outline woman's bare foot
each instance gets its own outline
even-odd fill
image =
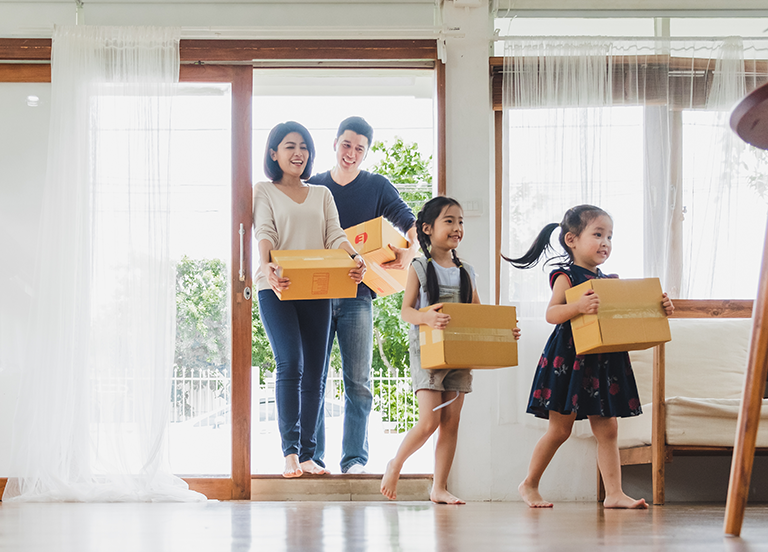
[[[635,500],[623,493],[619,494],[620,495],[606,497],[603,503],[605,508],[632,509],[646,509],[649,507],[644,499]]]
[[[395,500],[397,496],[396,491],[399,478],[399,470],[395,469],[391,460],[387,465],[385,472],[382,478],[381,488],[380,489],[382,494],[390,500]]]
[[[300,466],[304,473],[315,475],[323,475],[330,474],[330,471],[320,466],[311,459],[301,463]]]
[[[291,478],[300,477],[303,473],[299,463],[297,454],[290,454],[284,457],[285,462],[284,466],[283,477],[287,478]]]
[[[464,504],[466,502],[453,495],[445,489],[437,490],[433,488],[430,494],[430,500],[435,503],[440,504],[453,504],[457,505]]]
[[[552,508],[553,504],[543,499],[539,492],[537,487],[533,487],[529,485],[524,481],[518,486],[518,490],[525,503],[531,508]]]

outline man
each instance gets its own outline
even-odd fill
[[[360,165],[365,158],[373,139],[373,128],[362,117],[350,117],[341,122],[333,145],[336,152],[336,165],[330,171],[313,176],[308,182],[328,187],[333,195],[338,209],[341,227],[345,229],[381,216],[405,234],[411,246],[404,249],[389,245],[397,257],[383,267],[397,269],[407,269],[418,251],[414,214],[402,199],[396,189],[385,177],[360,170]],[[357,298],[332,299],[332,317],[325,374],[322,379],[325,384],[334,336],[338,337],[342,360],[345,400],[341,468],[342,473],[367,473],[364,468],[368,460],[368,421],[372,405],[370,379],[373,345],[373,317],[372,300],[376,294],[362,282],[358,287]],[[324,467],[325,435],[324,413],[320,414],[318,423],[315,462]]]

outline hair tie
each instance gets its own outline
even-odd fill
[[[432,260],[432,257],[428,257],[427,260],[427,262],[432,262],[433,258]]]

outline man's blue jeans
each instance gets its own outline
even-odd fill
[[[281,435],[283,455],[298,454],[300,463],[309,460],[316,454],[316,428],[323,401],[324,379],[327,370],[326,353],[330,319],[330,300],[310,300],[280,301],[271,289],[259,291],[258,296],[260,315],[275,357],[276,367],[276,402],[279,430]]]
[[[373,341],[373,319],[372,302],[370,298],[357,298],[331,299],[332,311],[325,370],[322,378],[323,392],[327,381],[327,374],[334,337],[338,337],[342,361],[345,400],[342,448],[341,471],[345,474],[353,464],[366,465],[369,456],[368,441],[368,422],[373,400],[370,381]],[[323,459],[325,450],[325,415],[321,410],[317,428],[317,444],[314,460],[324,467]]]

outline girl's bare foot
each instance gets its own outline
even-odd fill
[[[290,454],[284,457],[285,462],[284,466],[283,477],[287,478],[291,478],[300,477],[303,473],[299,463],[297,454]]]
[[[395,500],[397,495],[396,493],[398,480],[399,480],[399,470],[395,469],[391,460],[387,465],[385,472],[382,478],[381,488],[380,489],[382,494],[390,500]]]
[[[619,494],[620,495],[606,497],[603,504],[605,508],[634,509],[647,509],[648,505],[644,499],[635,500],[623,493]]]
[[[553,504],[543,499],[539,492],[537,487],[533,487],[529,485],[524,481],[518,486],[518,490],[525,503],[531,508],[552,508]]]
[[[323,475],[330,474],[330,471],[320,466],[310,459],[300,464],[300,467],[305,473],[313,475]]]
[[[435,503],[440,504],[465,504],[465,501],[456,497],[446,490],[437,490],[433,488],[432,492],[430,494],[430,500]]]

